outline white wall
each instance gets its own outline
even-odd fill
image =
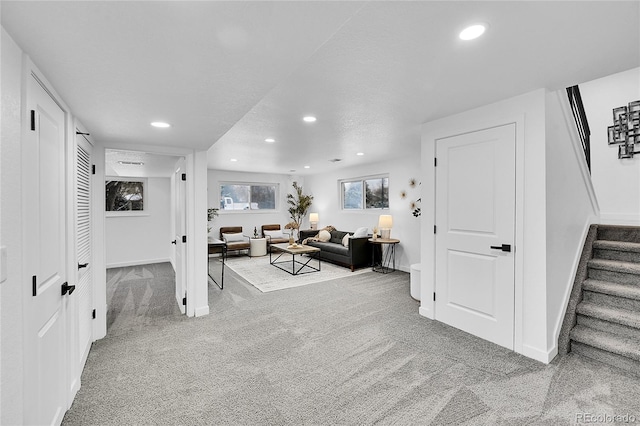
[[[546,240],[547,320],[547,344],[554,356],[557,351],[557,342],[585,238],[590,224],[598,222],[599,208],[589,174],[586,161],[577,135],[577,131],[569,106],[565,89],[547,94],[546,113],[546,207],[547,221]]]
[[[640,67],[630,70],[581,84],[579,86],[591,132],[591,146],[592,178],[601,211],[601,223],[608,224],[619,224],[640,225],[640,153],[632,159],[617,159],[618,145],[608,145],[607,127],[613,125],[612,109],[617,107],[624,106],[633,101],[640,100]]]
[[[546,189],[545,150],[545,90],[539,90],[422,125],[422,186],[423,200],[433,200],[435,196],[435,171],[434,162],[436,139],[516,122],[516,217],[515,266],[515,352],[548,363],[553,356],[547,342],[546,253]],[[422,315],[432,318],[436,316],[433,299],[424,295],[433,293],[435,286],[433,268],[435,260],[433,226],[435,222],[435,208],[423,208],[422,222],[421,255],[422,260],[421,289],[422,294],[420,311]]]
[[[320,220],[318,227],[333,225],[339,230],[352,232],[361,227],[368,227],[370,233],[373,227],[377,227],[379,214],[391,214],[393,218],[393,227],[391,231],[391,237],[401,240],[396,249],[396,268],[409,273],[411,264],[420,262],[420,218],[413,217],[410,202],[418,199],[421,195],[421,184],[411,189],[409,183],[410,179],[415,179],[420,183],[420,152],[408,153],[405,157],[384,162],[348,168],[321,174],[317,174],[305,177],[305,191],[314,196],[314,201],[310,211],[319,213]],[[339,180],[363,177],[388,173],[389,179],[389,209],[382,210],[344,211],[341,206]],[[407,197],[402,200],[399,193],[403,190],[407,192]],[[422,203],[423,209],[426,203]]]
[[[257,211],[220,211],[219,216],[209,223],[211,230],[208,236],[219,239],[219,228],[227,226],[242,226],[244,234],[248,236],[252,236],[255,226],[260,234],[261,225],[270,224],[278,224],[282,227],[291,220],[287,211],[286,194],[293,192],[292,183],[296,181],[303,186],[304,193],[309,193],[300,177],[278,174],[271,174],[225,171],[208,169],[207,177],[208,185],[207,190],[208,208],[220,208],[220,182],[249,183],[271,183],[279,185],[276,210],[267,212]]]
[[[0,424],[23,424],[23,308],[24,284],[21,268],[23,262],[21,230],[22,226],[21,141],[21,123],[22,103],[21,99],[22,59],[22,51],[2,28],[1,33],[1,60],[0,64],[1,88],[0,168],[0,205],[2,209],[0,219],[0,245],[7,246],[8,260],[7,265],[8,279],[0,285],[0,375],[1,379],[0,406]]]
[[[172,247],[171,242],[174,238],[171,234],[171,221],[170,178],[148,178],[146,191],[145,214],[141,216],[123,216],[119,217],[107,216],[105,220],[106,224],[106,236],[105,240],[106,252],[106,264],[108,268],[170,261]]]

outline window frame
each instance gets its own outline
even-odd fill
[[[390,183],[389,173],[381,174],[345,179],[340,179],[338,182],[338,189],[341,210],[347,212],[357,212],[381,210],[389,210],[390,206],[389,187]],[[386,197],[387,207],[367,207],[366,190],[366,182],[370,180],[375,180],[377,179],[387,179],[387,199]],[[362,190],[361,208],[345,208],[345,198],[344,183],[360,183]]]
[[[219,201],[217,206],[219,214],[232,214],[239,213],[243,214],[260,213],[270,213],[279,212],[280,208],[280,184],[276,182],[250,182],[228,181],[218,181],[217,196]],[[249,209],[224,209],[220,203],[222,196],[222,187],[231,185],[240,186],[244,186],[248,187],[249,201],[248,199]],[[274,186],[274,209],[251,209],[251,188],[255,186]]]

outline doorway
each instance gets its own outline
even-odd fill
[[[185,270],[177,265],[178,258],[183,262],[186,255],[182,250],[179,254],[175,244],[177,223],[176,214],[180,199],[185,200],[185,190],[177,195],[176,172],[184,162],[184,157],[180,156],[118,149],[105,149],[105,253],[107,273],[107,333],[115,325],[122,328],[122,322],[143,324],[156,322],[161,316],[185,313],[182,304],[183,296],[177,301],[175,296],[185,284],[180,271]]]

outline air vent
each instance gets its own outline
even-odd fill
[[[124,165],[130,165],[141,166],[145,164],[143,162],[129,161],[118,161],[119,164]]]
[[[339,162],[343,160],[342,159],[336,158],[328,160],[333,163]]]

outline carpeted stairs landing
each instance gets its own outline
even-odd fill
[[[617,367],[640,376],[640,227],[593,225],[597,228],[591,249],[592,257],[586,261],[586,278],[582,284],[582,299],[576,306],[576,324],[570,333],[570,351]]]

